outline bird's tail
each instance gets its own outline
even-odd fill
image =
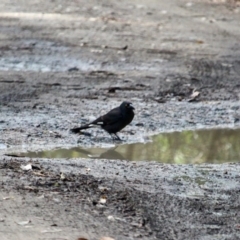
[[[80,127],[71,129],[69,130],[73,133],[78,133],[82,130],[87,129],[92,127],[92,125],[91,124],[87,124]]]

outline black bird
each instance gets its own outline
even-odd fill
[[[112,133],[116,138],[117,140],[121,140],[117,134],[117,133],[125,127],[133,120],[134,116],[134,107],[133,107],[131,102],[124,101],[120,106],[113,109],[106,114],[87,124],[80,127],[71,129],[70,131],[74,133],[79,133],[81,130],[91,128],[97,126],[99,126],[106,131],[112,136]]]

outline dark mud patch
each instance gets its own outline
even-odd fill
[[[143,211],[137,206],[141,203],[134,196],[134,189],[123,189],[119,187],[114,188],[113,184],[118,187],[119,183],[114,183],[106,179],[97,179],[90,175],[85,174],[57,173],[43,167],[42,164],[36,163],[32,165],[33,170],[27,172],[21,171],[21,161],[8,161],[0,164],[1,171],[7,170],[3,176],[2,184],[4,191],[8,192],[10,186],[12,191],[16,191],[21,194],[31,196],[35,199],[39,199],[39,202],[31,203],[31,213],[29,214],[33,216],[36,214],[44,220],[48,222],[48,227],[54,226],[58,229],[62,228],[57,219],[59,218],[65,222],[64,225],[74,224],[76,228],[81,229],[80,234],[90,228],[97,225],[101,226],[102,230],[98,229],[100,235],[105,234],[110,234],[107,229],[110,225],[114,226],[117,221],[125,226],[125,234],[121,238],[130,239],[129,233],[141,236],[146,239],[153,234],[149,227],[148,221],[144,216]],[[11,181],[10,176],[19,178],[22,180],[16,185]],[[48,212],[44,210],[44,204],[48,204],[52,211]],[[91,221],[88,222],[84,219],[91,215]],[[113,230],[111,235],[116,234]],[[26,205],[26,210],[30,210]],[[69,217],[64,217],[65,213]],[[34,220],[31,225],[35,225]],[[81,214],[78,210],[81,209]],[[114,227],[116,232],[118,230]],[[102,200],[105,199],[106,203]],[[59,212],[59,206],[61,209]]]

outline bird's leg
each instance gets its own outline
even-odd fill
[[[114,140],[122,141],[116,133],[109,133],[113,141]]]
[[[119,136],[115,133],[113,133],[115,136],[116,137],[115,140],[122,141]]]

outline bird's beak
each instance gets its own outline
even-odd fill
[[[130,109],[135,110],[135,109],[131,103],[129,106]]]

